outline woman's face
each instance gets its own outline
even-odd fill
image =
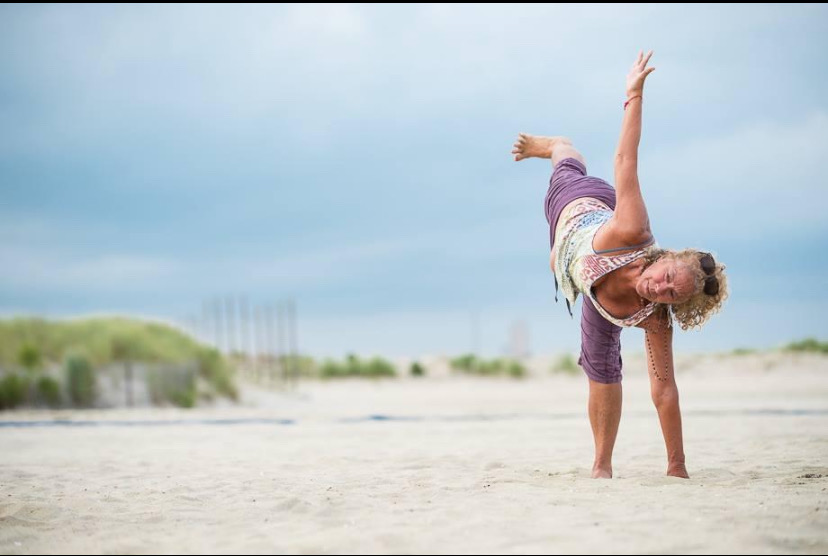
[[[636,292],[642,297],[652,302],[667,304],[676,304],[685,302],[693,295],[695,288],[694,272],[687,264],[668,258],[662,258],[644,270],[635,283]]]

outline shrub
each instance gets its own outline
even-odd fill
[[[410,372],[411,376],[416,377],[421,377],[425,376],[425,371],[424,367],[417,362],[414,362],[410,368]]]
[[[42,358],[40,350],[35,346],[31,344],[25,344],[20,349],[18,356],[18,363],[30,372],[33,372],[41,368],[42,364]]]
[[[162,405],[166,403],[171,403],[177,406],[188,408],[194,407],[197,400],[196,387],[196,376],[192,369],[178,368],[156,368],[149,372],[147,378],[150,397],[154,404]]]
[[[226,361],[216,349],[203,349],[198,352],[197,361],[199,375],[205,379],[217,392],[234,400],[238,400],[238,391]]]
[[[68,357],[65,364],[65,368],[67,377],[66,383],[70,399],[73,404],[80,407],[89,407],[94,404],[97,393],[96,376],[88,359],[84,355],[73,354]]]
[[[392,377],[396,376],[396,372],[392,364],[380,358],[374,358],[369,361],[362,361],[356,355],[350,354],[343,363],[330,360],[326,361],[320,369],[320,378],[335,378],[354,377],[375,378]]]
[[[25,401],[29,383],[27,378],[22,377],[15,373],[5,375],[0,381],[0,409],[11,409],[21,404]]]
[[[60,386],[57,380],[51,377],[43,376],[38,379],[37,384],[37,398],[39,403],[42,403],[50,407],[58,407],[61,403],[61,397]]]
[[[784,348],[786,351],[803,352],[828,353],[828,342],[821,342],[814,338],[807,338],[807,339],[797,342],[790,343]]]
[[[512,378],[524,378],[526,374],[526,368],[517,361],[512,361],[507,364],[506,370],[507,374]]]
[[[485,360],[476,358],[474,355],[469,354],[455,358],[450,361],[450,365],[453,370],[475,375],[484,376],[508,376],[514,378],[522,378],[526,376],[526,369],[521,363],[515,360],[503,359],[499,359]]]
[[[577,374],[579,370],[579,367],[575,359],[569,354],[563,355],[556,361],[551,370],[554,373]]]

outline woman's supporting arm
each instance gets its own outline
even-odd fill
[[[673,331],[665,311],[658,311],[638,326],[645,329],[645,345],[650,383],[651,397],[657,411],[665,443],[668,463],[667,470],[668,475],[687,478],[683,444],[682,423],[678,390],[675,378],[672,343]]]

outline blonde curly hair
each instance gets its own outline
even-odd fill
[[[694,293],[687,301],[677,304],[660,304],[664,309],[669,311],[682,329],[686,330],[703,326],[711,316],[719,311],[728,296],[727,278],[724,272],[726,267],[714,258],[715,268],[711,275],[707,275],[701,267],[700,259],[709,253],[693,249],[686,249],[679,251],[651,247],[646,250],[644,257],[646,268],[662,258],[669,258],[688,265],[694,273],[695,283]],[[713,295],[709,295],[704,292],[705,282],[710,276],[714,276],[718,283],[718,291]]]

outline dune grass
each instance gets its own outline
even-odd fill
[[[25,371],[20,375],[34,377],[42,368],[61,367],[65,369],[69,397],[77,405],[89,405],[93,390],[92,369],[120,363],[139,363],[169,365],[195,365],[198,373],[216,394],[236,399],[238,394],[228,361],[216,350],[200,344],[187,334],[165,324],[118,317],[57,321],[35,318],[18,318],[0,321],[0,367],[7,371]],[[39,380],[39,388],[47,400],[55,400],[54,385]],[[20,398],[17,393],[20,389],[14,378],[9,380],[9,389],[14,399]],[[175,396],[185,401],[184,406],[192,406],[191,394],[178,392]]]
[[[819,353],[824,354],[828,354],[828,342],[820,341],[814,338],[809,338],[796,342],[790,343],[783,348],[786,351]]]

